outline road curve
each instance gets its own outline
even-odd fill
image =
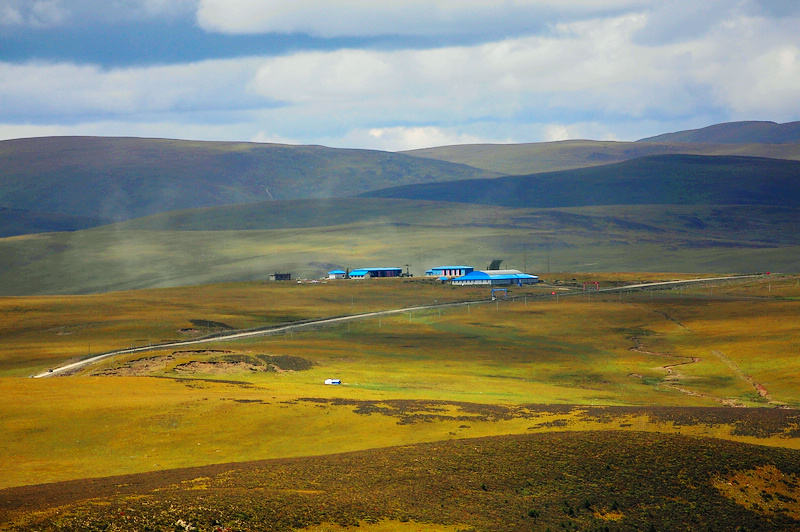
[[[99,361],[113,356],[194,345],[222,341],[227,341],[251,337],[275,335],[301,329],[344,322],[415,311],[480,303],[486,302],[487,300],[474,301],[428,305],[410,307],[312,320],[271,327],[218,334],[197,339],[177,341],[116,350],[103,353],[72,363],[57,367],[31,376],[33,378],[42,378],[54,376],[95,363]]]
[[[457,302],[441,303],[378,311],[298,322],[288,324],[227,333],[221,333],[197,339],[171,342],[117,350],[106,352],[75,362],[54,368],[30,377],[35,379],[56,376],[92,364],[113,356],[173,348],[253,337],[274,335],[319,326],[416,311],[488,303],[491,299],[482,299]],[[750,274],[737,276],[702,278],[684,280],[648,283],[600,289],[600,292],[615,292],[653,288],[662,288],[671,285],[733,280],[760,277],[765,274]],[[561,293],[560,297],[585,293],[577,290],[569,293]],[[525,296],[529,298],[546,298],[550,296],[546,294],[539,296]]]

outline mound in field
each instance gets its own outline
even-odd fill
[[[272,372],[301,371],[310,369],[317,363],[298,356],[242,353],[228,350],[212,350],[188,350],[176,351],[169,355],[145,357],[122,362],[117,365],[92,372],[93,376],[150,376],[160,374],[230,374],[255,372]],[[188,361],[177,363],[179,357]]]
[[[484,531],[547,530],[798,530],[797,509],[800,451],[765,447],[712,439],[660,434],[603,432],[559,433],[458,440],[327,456],[222,465],[0,490],[0,520],[8,524],[7,530],[171,530],[175,529],[256,531],[295,530],[327,523],[349,527],[374,523],[405,522],[457,525],[463,530]],[[758,479],[759,490],[731,489],[748,483]]]

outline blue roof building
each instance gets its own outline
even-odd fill
[[[426,277],[451,278],[461,276],[468,274],[474,270],[474,267],[464,266],[440,266],[429,269],[425,272]]]
[[[349,275],[351,279],[375,278],[398,277],[402,275],[402,268],[362,268],[360,269],[352,270]]]
[[[520,286],[530,284],[534,284],[539,282],[538,276],[535,276],[523,273],[518,270],[486,270],[482,271],[473,271],[463,276],[452,279],[451,283],[454,285],[466,286],[464,285],[485,285],[489,286],[502,285],[516,285]]]

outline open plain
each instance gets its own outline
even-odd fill
[[[285,283],[239,283],[76,296],[5,297],[0,302],[3,344],[0,366],[2,395],[0,520],[8,530],[176,530],[338,530],[358,524],[365,530],[634,530],[690,530],[729,522],[748,530],[791,530],[800,520],[799,346],[800,276],[762,275],[752,278],[623,291],[583,290],[583,284],[605,288],[702,276],[663,274],[569,274],[552,274],[540,285],[509,289],[509,299],[489,300],[488,288],[456,287],[422,279]],[[472,303],[369,318],[291,333],[159,350],[157,343],[310,319],[457,301]],[[20,378],[98,353],[133,346],[155,346],[147,352],[110,357],[64,376],[36,379]],[[340,378],[342,386],[325,386],[325,378]]]
[[[620,531],[791,531],[800,529],[800,254],[799,124],[729,123],[635,142],[575,141],[512,145],[464,145],[401,153],[281,145],[83,137],[30,139],[0,143],[0,528],[13,531],[340,531],[357,528],[371,532]],[[419,276],[442,264],[497,265],[537,274],[544,282],[493,294],[487,286],[455,286]],[[328,279],[330,271],[389,265],[401,278],[361,280]],[[291,282],[266,282],[272,272],[292,274]]]

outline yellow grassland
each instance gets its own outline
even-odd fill
[[[797,438],[737,436],[728,425],[675,425],[638,413],[625,418],[588,418],[577,411],[541,411],[532,416],[486,417],[464,404],[520,407],[525,405],[746,406],[800,406],[798,348],[800,308],[797,277],[780,277],[713,288],[719,295],[708,295],[709,287],[648,293],[502,301],[383,317],[286,335],[216,343],[193,350],[164,350],[106,359],[69,377],[26,379],[25,375],[85,354],[90,342],[92,352],[181,337],[194,319],[217,321],[240,329],[281,321],[486,296],[486,289],[460,290],[430,282],[406,281],[314,284],[244,283],[85,296],[0,299],[0,324],[3,343],[0,360],[1,487],[219,463],[342,452],[447,439],[560,430],[624,430],[669,431],[800,449]],[[253,357],[259,355],[300,357],[316,364],[310,369],[269,371],[259,368],[220,364],[225,356]],[[120,370],[145,357],[164,361],[137,374]],[[342,378],[343,386],[324,386],[327,377]],[[422,415],[422,422],[404,423],[409,415]],[[754,383],[763,387],[768,397],[760,396]],[[204,366],[185,366],[192,362],[209,362]],[[398,410],[398,401],[412,402]]]

